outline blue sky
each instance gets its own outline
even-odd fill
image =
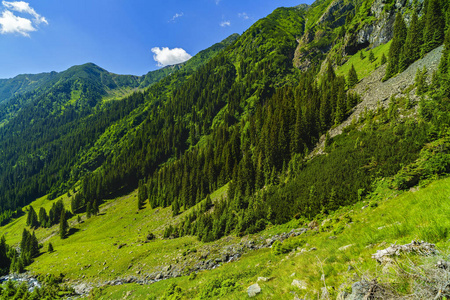
[[[31,0],[27,1],[0,1],[0,78],[10,78],[19,74],[55,71],[62,71],[74,65],[92,62],[113,73],[141,75],[165,65],[186,59],[235,32],[241,34],[256,21],[272,12],[276,8],[282,6],[290,7],[303,3],[311,4],[312,0],[198,0],[194,1],[178,0]]]

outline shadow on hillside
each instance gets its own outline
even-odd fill
[[[80,229],[71,227],[69,230],[66,238],[80,231]]]

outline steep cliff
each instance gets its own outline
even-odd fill
[[[373,48],[390,41],[393,36],[393,28],[396,12],[400,11],[408,25],[414,10],[420,17],[424,9],[424,0],[368,0],[364,1],[350,0],[333,0],[335,1],[322,2],[318,5],[328,5],[321,15],[316,13],[317,5],[308,11],[307,28],[302,37],[298,39],[298,46],[295,52],[294,66],[302,70],[306,70],[314,63],[326,58],[326,62],[330,60],[337,66],[345,63],[346,57],[368,47]]]

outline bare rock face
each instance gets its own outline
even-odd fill
[[[342,57],[355,54],[362,49],[369,47],[376,47],[390,41],[393,36],[393,28],[397,11],[402,12],[406,24],[409,25],[414,9],[420,18],[423,12],[424,0],[397,0],[391,5],[388,0],[375,0],[360,24],[356,27],[349,30],[346,28],[347,32],[343,38],[343,47],[337,51],[342,52]],[[352,4],[347,1],[341,0],[336,0],[332,2],[314,25],[306,30],[302,37],[298,39],[298,45],[295,53],[293,62],[296,67],[302,70],[307,70],[313,62],[325,57],[333,44],[327,41],[335,40],[336,36],[331,32],[336,28],[345,24],[345,20],[348,14],[352,12],[355,8]],[[324,33],[322,28],[329,28]]]
[[[346,3],[342,0],[337,0],[332,2],[323,15],[322,15],[317,24],[322,25],[326,23],[333,28],[341,26],[345,24],[346,15],[345,13],[354,9],[353,3]]]

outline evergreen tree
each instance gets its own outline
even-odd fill
[[[92,212],[91,203],[89,202],[87,203],[86,212],[86,217],[88,220],[91,216]]]
[[[399,70],[399,63],[401,51],[406,39],[407,29],[403,17],[400,12],[398,12],[395,19],[394,28],[394,34],[391,45],[389,51],[388,65],[386,70],[386,74],[383,80],[386,80],[397,74]]]
[[[415,80],[416,88],[416,94],[418,95],[422,95],[426,92],[428,88],[427,84],[426,79],[427,70],[425,66],[424,67],[422,70],[418,69],[416,75]]]
[[[381,59],[381,63],[380,61],[381,65],[384,65],[387,61],[386,55],[383,53]]]
[[[48,245],[48,252],[51,253],[54,251],[53,245],[50,243]]]
[[[98,215],[99,211],[99,205],[97,199],[95,199],[92,206],[92,214],[96,216]]]
[[[349,71],[347,76],[348,80],[348,84],[349,88],[353,88],[358,82],[358,76],[353,64],[352,65]]]
[[[138,194],[138,210],[144,209],[143,208],[145,204],[145,200],[147,199],[147,191],[146,186],[142,180],[139,181]]]
[[[38,217],[33,207],[31,205],[30,208],[28,212],[26,224],[32,228],[36,228],[40,226],[39,225]]]
[[[8,255],[7,256],[9,248],[7,244],[6,245],[6,240],[4,236],[2,236],[0,240],[0,274],[3,275],[4,275],[5,271],[7,273],[11,263],[11,261]]]
[[[423,35],[421,30],[419,21],[416,13],[414,12],[412,16],[410,27],[408,29],[406,40],[404,45],[402,49],[400,60],[399,71],[402,72],[413,62],[420,58],[420,47],[422,43],[422,39]]]
[[[210,195],[208,194],[206,198],[206,204],[205,202],[206,210],[209,210],[213,205]]]
[[[444,97],[450,97],[450,26],[446,34],[445,42],[445,46],[439,67],[440,88],[442,93]]]
[[[33,233],[30,238],[30,243],[29,247],[30,257],[33,258],[38,256],[40,251],[39,250],[39,244],[36,236],[34,232]]]
[[[370,62],[374,62],[376,59],[372,50],[372,48],[369,53],[369,60]]]
[[[68,223],[66,219],[66,212],[64,208],[61,213],[60,220],[60,231],[59,229],[60,238],[63,239],[66,237],[68,231],[69,225],[68,227]]]
[[[48,225],[49,219],[46,211],[45,208],[41,207],[39,211],[39,222],[41,227],[48,227]]]
[[[444,40],[445,21],[444,14],[441,7],[441,0],[429,0],[425,17],[425,25],[423,38],[422,55],[427,53],[442,44]]]

